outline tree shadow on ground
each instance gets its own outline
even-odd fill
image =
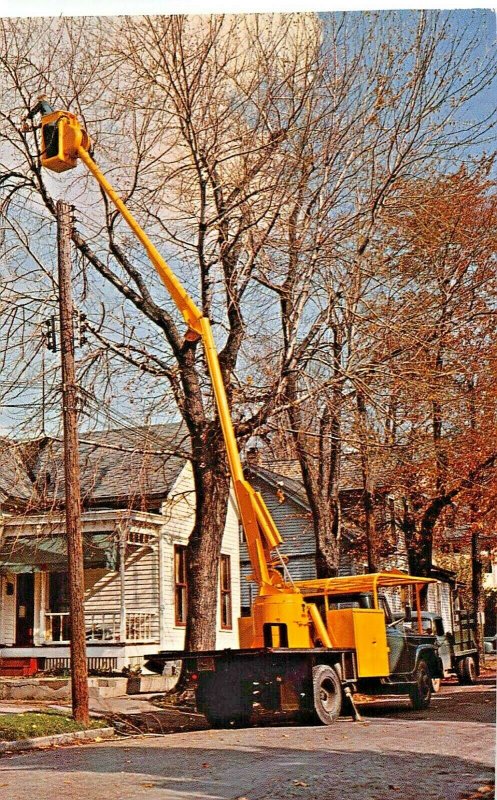
[[[274,800],[387,800],[400,797],[405,800],[459,800],[491,780],[492,770],[470,758],[430,752],[431,742],[413,737],[411,726],[408,734],[398,735],[398,749],[381,745],[377,738],[384,734],[375,721],[375,730],[362,728],[361,735],[345,734],[346,723],[338,723],[336,727],[316,729],[315,745],[311,745],[309,736],[293,737],[289,743],[278,747],[267,746],[267,730],[206,732],[193,736],[191,742],[184,736],[181,747],[177,738],[123,741],[103,746],[89,746],[42,753],[0,762],[1,785],[7,788],[6,796],[14,796],[19,800],[29,800],[36,789],[37,800],[49,800],[82,797],[86,800],[133,800],[138,797],[148,800]],[[65,795],[63,783],[72,784]],[[59,781],[54,793],[54,780]]]
[[[478,692],[462,689],[456,694],[444,693],[443,686],[441,691],[432,697],[432,701],[428,709],[421,711],[415,711],[410,708],[409,700],[402,697],[398,697],[387,700],[376,701],[370,704],[359,704],[360,713],[365,717],[380,717],[394,719],[402,718],[411,720],[434,721],[445,721],[449,723],[466,722],[471,721],[488,724],[493,724],[496,720],[496,696],[495,689],[482,687]]]

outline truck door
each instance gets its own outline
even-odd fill
[[[386,627],[389,665],[389,671],[391,675],[405,672],[407,668],[406,664],[407,650],[407,639],[403,619],[395,620],[391,612],[386,597],[379,595],[379,604],[385,614]]]

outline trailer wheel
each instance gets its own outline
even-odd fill
[[[409,694],[411,705],[414,710],[421,710],[426,709],[429,705],[431,700],[432,686],[432,681],[427,664],[424,660],[419,660],[416,669],[415,678],[415,682],[409,689]]]
[[[313,670],[313,695],[315,712],[320,722],[326,725],[331,725],[340,715],[342,704],[342,688],[340,680],[335,669],[327,665],[317,665]]]
[[[477,674],[476,666],[474,658],[471,656],[467,656],[460,660],[457,665],[457,674],[459,683],[465,685],[471,685],[476,682]]]

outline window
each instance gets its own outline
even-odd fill
[[[379,608],[383,610],[385,615],[386,623],[389,624],[393,621],[392,614],[388,602],[387,598],[383,595],[379,594],[378,596]]]
[[[231,586],[231,573],[230,556],[222,554],[220,560],[220,607],[221,629],[232,629],[232,609]]]
[[[175,625],[182,626],[186,625],[187,603],[186,561],[186,546],[182,545],[174,545],[174,579],[175,601]]]

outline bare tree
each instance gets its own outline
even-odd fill
[[[492,122],[482,119],[470,126],[464,114],[465,105],[492,81],[495,64],[474,59],[478,41],[462,29],[450,35],[451,14],[424,12],[326,16],[166,17],[106,20],[3,20],[1,32],[2,112],[1,123],[3,211],[12,226],[18,220],[22,232],[35,211],[43,232],[50,228],[57,193],[70,194],[81,220],[72,237],[80,257],[79,301],[90,309],[94,347],[81,359],[80,373],[93,394],[140,385],[157,392],[157,401],[146,405],[150,413],[173,401],[190,434],[197,504],[196,519],[188,550],[189,604],[186,647],[213,647],[219,552],[229,490],[226,459],[203,357],[196,344],[185,340],[173,308],[119,218],[81,171],[58,179],[41,172],[37,139],[19,123],[42,90],[57,104],[78,112],[94,140],[94,153],[136,215],[164,251],[215,328],[222,371],[238,434],[243,440],[286,412],[314,516],[321,575],[337,571],[339,542],[338,473],[344,431],[354,442],[354,426],[344,419],[344,398],[360,386],[372,415],[377,401],[364,385],[388,357],[384,345],[386,323],[375,320],[377,296],[389,290],[390,275],[381,253],[381,219],[400,183],[449,157],[457,159],[467,143],[484,138]],[[45,267],[51,256],[46,237],[37,239],[36,257]],[[50,51],[40,51],[37,42],[50,38]]]

